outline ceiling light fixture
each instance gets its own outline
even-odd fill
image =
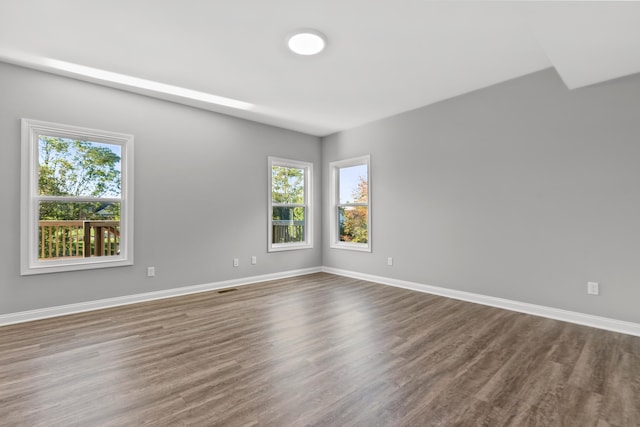
[[[310,29],[305,29],[303,30],[299,30],[289,36],[287,40],[287,47],[293,52],[297,54],[306,56],[315,55],[323,51],[326,45],[326,36],[322,33],[316,30]]]

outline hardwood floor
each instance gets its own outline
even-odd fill
[[[9,326],[0,328],[0,426],[184,426],[580,426],[640,426],[640,338],[332,275],[323,273],[244,287],[226,293],[210,292]]]

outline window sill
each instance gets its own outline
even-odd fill
[[[338,249],[354,251],[363,252],[372,252],[371,246],[367,244],[351,243],[335,243],[335,242],[330,245],[330,249]]]
[[[32,275],[64,272],[84,270],[90,270],[133,265],[133,261],[130,259],[125,259],[122,257],[118,257],[114,259],[97,260],[93,259],[89,262],[82,262],[65,260],[61,260],[45,262],[39,262],[30,266],[24,266],[21,271],[21,275]]]
[[[288,243],[284,244],[273,244],[268,248],[268,252],[276,252],[293,250],[308,249],[312,249],[314,245],[307,243]]]

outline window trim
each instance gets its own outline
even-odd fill
[[[366,252],[372,252],[372,227],[371,216],[372,218],[371,178],[370,155],[364,155],[357,157],[338,161],[330,162],[329,166],[330,186],[330,248]],[[339,200],[339,169],[347,167],[357,166],[360,165],[367,165],[368,192],[367,203],[357,203],[353,205],[367,206],[367,232],[368,236],[367,243],[361,243],[343,242],[339,241],[338,209],[340,205]]]
[[[268,156],[268,217],[267,227],[268,229],[268,243],[267,252],[274,252],[303,249],[309,249],[313,248],[313,196],[312,192],[313,168],[313,163]],[[305,242],[275,243],[272,242],[273,236],[272,217],[273,213],[272,186],[272,170],[274,166],[279,166],[302,169],[305,171],[304,188],[304,204],[290,204],[294,207],[300,206],[305,207],[305,223],[304,227],[305,233]]]
[[[23,118],[21,124],[21,275],[27,275],[62,272],[133,265],[133,218],[133,171],[134,139],[133,135]],[[121,146],[121,195],[117,200],[120,204],[120,243],[120,254],[107,257],[72,258],[42,262],[38,258],[38,227],[39,223],[38,206],[40,199],[38,194],[39,136],[48,136],[83,140]],[[89,198],[71,197],[59,201],[83,201]]]

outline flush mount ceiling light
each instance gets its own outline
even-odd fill
[[[287,39],[287,45],[290,50],[296,54],[308,56],[320,53],[326,47],[326,37],[320,31],[309,29],[305,29],[303,30],[299,30],[291,34]]]

